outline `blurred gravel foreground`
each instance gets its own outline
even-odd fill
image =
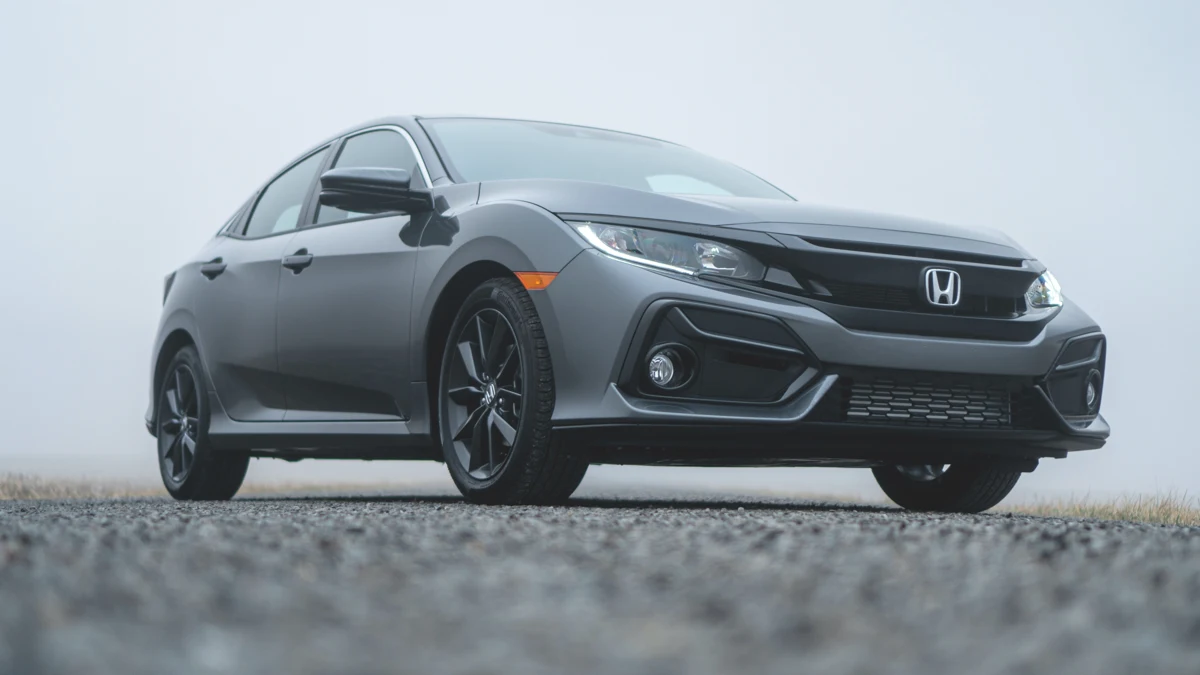
[[[667,500],[591,492],[568,507],[476,507],[448,495],[243,499],[228,503],[176,503],[162,498],[0,502],[0,673],[464,673],[665,673],[1149,673],[1200,673],[1200,528],[994,515],[968,517],[916,515],[889,509],[765,499],[680,496]]]

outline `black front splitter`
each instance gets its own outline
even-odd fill
[[[950,463],[968,461],[1030,460],[1066,457],[1068,453],[1102,447],[1108,434],[1107,424],[1099,417],[1087,429],[1043,430],[916,427],[823,422],[803,422],[781,428],[777,425],[731,424],[727,425],[598,423],[555,428],[554,433],[561,443],[599,463],[642,464],[683,464],[741,466],[793,464],[798,465],[863,466],[896,463]]]

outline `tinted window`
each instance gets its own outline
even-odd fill
[[[409,172],[413,187],[423,187],[424,183],[416,158],[407,140],[398,132],[387,130],[378,130],[350,137],[345,141],[334,165],[335,168],[354,168],[369,167],[403,169]],[[315,223],[326,223],[365,215],[326,206],[320,206]]]
[[[314,178],[324,159],[327,149],[323,149],[303,160],[275,179],[262,193],[247,224],[245,236],[256,237],[295,229],[298,224],[305,199]]]
[[[443,160],[461,182],[509,179],[557,178],[603,183],[652,192],[749,197],[790,200],[789,196],[762,180],[736,166],[675,144],[634,135],[570,125],[495,119],[424,119],[422,123],[437,146]]]

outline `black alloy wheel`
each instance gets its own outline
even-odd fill
[[[163,477],[175,484],[182,484],[187,478],[195,463],[200,422],[199,417],[199,393],[196,376],[187,363],[179,363],[167,377],[160,406],[158,444]]]
[[[582,481],[588,465],[587,460],[570,454],[551,439],[551,422],[555,401],[555,386],[548,345],[531,295],[517,279],[505,277],[484,282],[462,302],[443,349],[437,393],[437,428],[446,464],[457,487],[469,501],[493,504],[543,504],[564,502]]]
[[[452,361],[447,393],[451,403],[448,410],[455,455],[460,464],[473,479],[486,480],[496,475],[511,455],[521,421],[523,394],[521,351],[511,324],[498,309],[484,308],[476,312],[464,325],[450,355]]]
[[[178,351],[166,368],[161,381],[156,416],[156,432],[160,472],[165,487],[174,498],[184,500],[226,500],[232,498],[240,487],[248,469],[249,452],[234,450],[215,450],[207,437],[210,417],[203,365],[195,348],[187,345]]]

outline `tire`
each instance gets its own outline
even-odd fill
[[[227,500],[232,498],[241,486],[248,468],[249,454],[245,452],[214,450],[208,438],[210,415],[205,384],[207,380],[199,354],[193,346],[185,346],[178,351],[168,366],[159,390],[156,429],[160,472],[164,485],[173,498],[180,500]]]
[[[939,474],[929,473],[927,479],[921,480],[912,477],[896,466],[875,467],[873,471],[876,481],[888,497],[900,506],[908,510],[967,513],[978,513],[991,508],[999,503],[1011,492],[1021,475],[1020,471],[1000,468],[983,463],[952,465]]]
[[[587,462],[569,454],[551,440],[551,419],[555,403],[554,377],[547,343],[531,297],[524,287],[513,278],[495,278],[482,283],[463,303],[452,326],[443,353],[438,390],[438,428],[445,461],[454,482],[468,502],[492,504],[543,504],[564,502],[578,486],[587,469]]]

